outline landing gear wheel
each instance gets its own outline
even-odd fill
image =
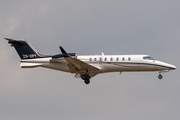
[[[85,77],[87,78],[85,79],[88,79],[89,81],[90,77],[89,75]]]
[[[81,75],[81,78],[84,80],[85,84],[89,84],[90,82],[90,76],[88,75]]]
[[[91,82],[89,81],[91,80],[87,79],[83,81],[86,83],[84,84],[89,84]]]
[[[160,81],[163,77],[160,73],[158,77],[160,79]]]

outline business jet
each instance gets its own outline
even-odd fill
[[[76,78],[82,78],[86,84],[90,84],[90,79],[96,75],[101,73],[116,72],[129,72],[158,71],[159,73],[158,79],[162,79],[164,77],[160,74],[163,72],[167,72],[171,70],[175,70],[176,66],[163,62],[154,59],[148,55],[104,55],[104,52],[100,55],[86,55],[80,56],[75,53],[67,53],[61,46],[59,47],[62,54],[52,55],[53,56],[43,55],[41,54],[36,51],[31,44],[24,40],[16,40],[8,38],[5,38],[11,46],[13,46],[16,50],[21,60],[21,65],[20,63],[21,68],[29,68],[42,67],[57,70],[74,74]]]

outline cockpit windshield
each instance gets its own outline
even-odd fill
[[[142,58],[145,60],[155,60],[155,59],[149,56],[146,56]]]

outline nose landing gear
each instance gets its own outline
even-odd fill
[[[160,73],[158,77],[160,79],[160,81],[163,77]]]
[[[164,77],[160,74],[162,73],[169,72],[169,70],[165,70],[163,71],[159,71],[159,76],[158,77],[160,80]]]

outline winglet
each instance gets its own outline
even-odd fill
[[[62,53],[63,57],[70,57],[70,56],[60,45],[59,47]]]

